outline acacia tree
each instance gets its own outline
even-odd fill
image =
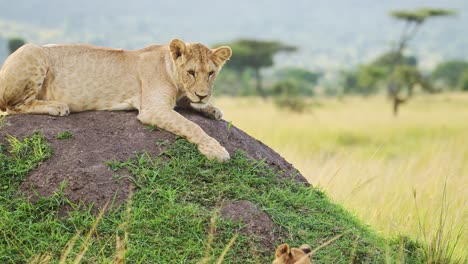
[[[378,87],[388,82],[388,77],[392,67],[395,56],[395,52],[391,51],[392,52],[386,52],[379,56],[368,64],[364,64],[359,66],[355,72],[344,72],[345,92],[348,93],[357,93],[363,95],[369,95],[378,92]],[[406,66],[416,68],[417,60],[414,56],[401,56],[399,60],[399,66]]]
[[[390,71],[388,75],[391,79],[402,74],[395,74],[395,72],[400,65],[403,57],[403,52],[411,39],[413,39],[424,22],[430,18],[453,15],[455,12],[451,10],[440,9],[422,8],[424,9],[395,11],[391,12],[390,15],[394,18],[405,22],[404,28],[398,41],[397,46],[394,52],[394,56],[390,63]],[[411,94],[411,89],[414,83],[405,83],[404,80],[397,80],[395,81],[390,81],[388,85],[388,92],[393,101],[393,105],[394,115],[397,115],[399,106],[410,98]],[[405,97],[401,96],[401,92],[405,86],[408,90]],[[425,87],[431,87],[426,82]]]
[[[233,55],[226,66],[235,70],[241,72],[248,68],[253,69],[256,82],[256,90],[262,97],[266,98],[266,93],[262,85],[261,69],[273,66],[274,62],[273,58],[277,53],[284,52],[292,52],[297,50],[296,47],[288,45],[275,41],[265,41],[245,39],[242,39],[228,44],[233,51]]]

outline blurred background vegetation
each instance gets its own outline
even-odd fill
[[[457,254],[467,257],[468,239],[463,224],[468,218],[468,137],[468,0],[377,1],[373,0],[283,1],[278,0],[262,1],[158,1],[142,0],[129,2],[121,0],[84,1],[54,0],[42,1],[20,0],[12,1],[0,0],[0,62],[25,42],[40,44],[59,43],[84,43],[128,49],[138,49],[151,44],[169,43],[172,38],[180,38],[190,42],[200,42],[213,47],[223,44],[230,45],[234,54],[219,76],[215,86],[218,102],[225,111],[225,118],[275,149],[298,168],[313,184],[322,188],[334,198],[380,231],[390,236],[400,233],[407,233],[426,241],[429,245],[449,249],[458,243]],[[440,246],[442,232],[447,243]],[[441,226],[440,215],[446,220]]]
[[[264,97],[277,95],[294,94],[301,97],[314,95],[339,96],[350,94],[370,95],[385,91],[394,97],[404,98],[417,86],[428,92],[439,92],[447,90],[466,90],[468,47],[468,35],[463,33],[468,22],[468,15],[462,10],[468,10],[468,2],[460,0],[447,0],[442,3],[436,0],[413,1],[409,2],[401,0],[381,4],[371,0],[361,0],[356,3],[342,0],[326,1],[295,0],[293,4],[285,4],[280,1],[220,1],[216,3],[205,0],[180,8],[180,3],[169,1],[156,1],[142,0],[129,5],[126,1],[94,1],[86,0],[78,2],[51,0],[45,2],[21,0],[15,2],[0,0],[0,61],[6,58],[18,39],[39,44],[76,42],[130,49],[136,49],[155,43],[168,43],[170,39],[176,37],[193,42],[201,42],[211,46],[219,44],[230,44],[234,50],[234,55],[218,83],[217,94],[236,95],[260,95]]]

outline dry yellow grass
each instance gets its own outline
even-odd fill
[[[363,220],[388,237],[401,233],[429,241],[440,224],[440,212],[443,202],[444,183],[446,186],[446,208],[444,233],[445,237],[452,231],[451,241],[455,241],[455,235],[464,231],[463,223],[468,221],[468,94],[419,95],[402,107],[400,117],[392,117],[390,103],[383,97],[354,97],[341,100],[327,99],[315,101],[315,105],[306,112],[301,114],[276,109],[272,103],[253,98],[221,98],[216,101],[224,110],[226,119],[276,150],[302,172],[311,183],[322,188],[334,199],[355,213]],[[468,255],[464,249],[468,247],[468,236],[462,232],[458,248],[457,254]],[[419,226],[418,221],[422,222],[423,229]]]

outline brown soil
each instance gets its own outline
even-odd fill
[[[267,214],[259,209],[251,202],[244,200],[231,202],[222,207],[221,211],[221,215],[223,218],[235,221],[240,221],[245,225],[239,230],[241,234],[254,235],[266,249],[273,250],[276,243],[276,236],[275,231],[279,230]]]
[[[27,115],[7,116],[4,126],[0,131],[0,143],[5,143],[5,136],[9,134],[21,139],[30,135],[35,131],[42,131],[52,148],[55,155],[30,173],[29,177],[22,183],[21,188],[33,201],[39,196],[50,196],[57,190],[62,182],[66,181],[67,185],[64,191],[67,198],[74,203],[94,204],[99,209],[106,201],[114,199],[115,204],[119,204],[127,198],[130,184],[130,180],[117,180],[113,177],[114,172],[110,171],[104,162],[111,160],[125,161],[136,153],[146,151],[153,154],[158,154],[163,150],[154,143],[161,140],[173,141],[175,137],[170,133],[158,130],[152,131],[136,119],[137,112],[113,112],[99,111],[78,113],[65,117],[56,117],[41,115]],[[211,136],[215,138],[232,154],[237,150],[244,150],[250,157],[258,160],[264,159],[266,163],[279,171],[279,177],[295,177],[296,181],[307,184],[307,182],[291,164],[287,162],[277,153],[259,141],[253,138],[234,126],[229,126],[227,122],[211,120],[194,113],[182,112],[185,117],[198,124]],[[265,238],[265,241],[273,241],[271,221],[266,214],[260,211],[252,204],[248,202],[235,202],[223,208],[223,213],[225,217],[243,221],[247,224],[246,232]],[[73,135],[71,139],[58,140],[56,134],[69,130]]]

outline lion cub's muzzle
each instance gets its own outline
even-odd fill
[[[210,95],[206,94],[208,95],[201,95],[195,92],[195,95],[199,98],[200,102],[204,101],[202,100],[208,97]]]
[[[209,101],[211,97],[211,95],[209,94],[203,95],[197,94],[199,93],[195,93],[191,96],[187,96],[189,99],[191,103],[198,104],[207,104]]]

